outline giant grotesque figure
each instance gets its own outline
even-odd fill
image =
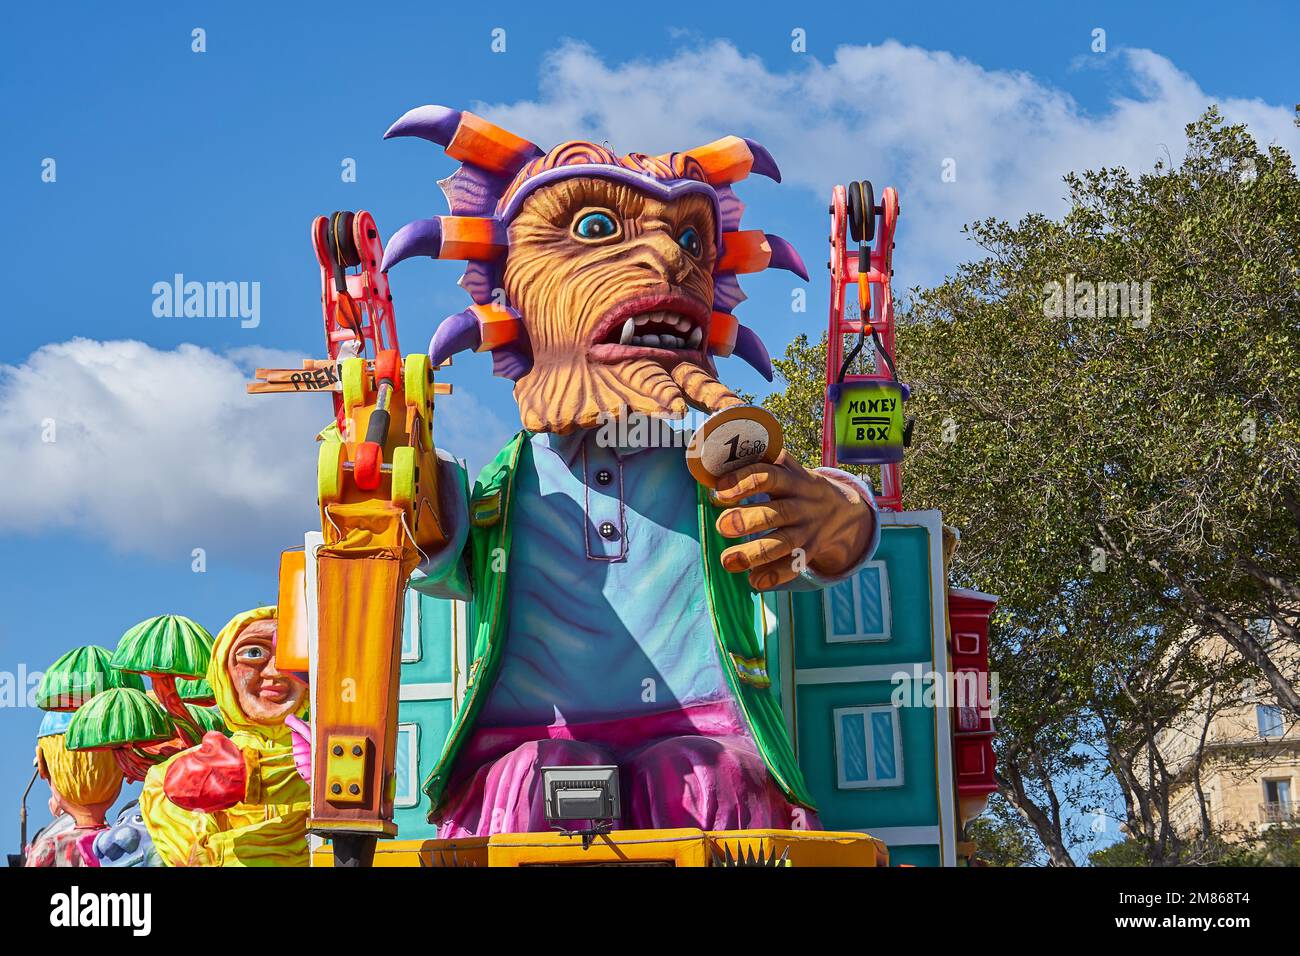
[[[539,766],[618,764],[625,798],[619,827],[723,829],[816,826],[816,816],[770,688],[761,640],[754,632],[753,590],[823,587],[855,572],[876,548],[878,529],[870,487],[836,469],[807,470],[787,455],[733,472],[710,494],[691,477],[680,444],[610,438],[657,431],[602,427],[638,416],[681,420],[691,408],[709,414],[742,402],[719,378],[713,358],[735,354],[771,377],[770,361],[759,339],[731,315],[743,298],[735,274],[779,266],[806,277],[795,250],[775,236],[738,229],[743,206],[730,186],[753,171],[780,180],[775,164],[761,146],[734,136],[680,154],[620,156],[595,143],[570,141],[546,152],[470,113],[430,106],[408,112],[388,134],[433,140],[463,165],[442,184],[453,214],[410,223],[392,238],[383,268],[415,255],[470,260],[461,282],[476,304],[441,324],[429,349],[436,364],[461,349],[492,350],[496,373],[512,379],[524,429],[485,467],[471,490],[449,455],[441,458],[442,517],[452,542],[415,571],[411,585],[426,594],[475,600],[474,644],[466,694],[441,758],[425,786],[442,837],[545,830]]]

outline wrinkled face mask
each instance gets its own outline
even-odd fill
[[[737,276],[775,267],[808,279],[801,258],[788,242],[762,230],[740,228],[745,206],[731,187],[753,173],[780,181],[780,173],[768,151],[752,140],[732,135],[680,152],[616,154],[609,146],[575,139],[546,150],[469,112],[433,105],[411,109],[385,135],[421,137],[442,147],[462,165],[441,183],[451,214],[411,221],[396,232],[385,247],[382,270],[414,256],[467,261],[460,283],[475,304],[439,323],[428,351],[435,366],[464,350],[491,352],[494,373],[513,380],[522,422],[528,430],[564,432],[601,425],[606,418],[630,412],[680,419],[691,406],[709,413],[739,400],[718,381],[713,359],[735,355],[772,380],[771,358],[755,333],[739,323],[733,311],[744,299]]]
[[[630,412],[682,417],[689,406],[711,411],[735,395],[718,381],[706,348],[713,295],[716,249],[713,205],[703,195],[691,194],[667,201],[647,195],[630,185],[599,178],[578,177],[542,188],[529,195],[510,227],[511,252],[504,274],[506,295],[517,305],[533,351],[533,368],[516,383],[515,393],[524,426],[532,431],[558,431],[595,427],[606,417]]]
[[[298,710],[307,688],[300,679],[276,670],[273,646],[276,634],[276,623],[272,620],[258,620],[246,626],[234,641],[228,655],[227,666],[240,708],[248,718],[261,723],[275,723]]]

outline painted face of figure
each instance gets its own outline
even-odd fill
[[[505,292],[522,314],[534,354],[533,369],[516,383],[515,393],[524,426],[533,431],[563,432],[600,425],[604,419],[627,411],[681,418],[689,405],[711,412],[739,399],[718,381],[707,350],[716,250],[714,210],[708,199],[692,194],[666,203],[625,184],[594,177],[577,177],[540,188],[528,197],[510,227],[510,252],[504,276]]]
[[[272,723],[279,721],[299,708],[306,689],[305,685],[297,678],[276,669],[273,645],[276,634],[276,624],[274,620],[263,619],[252,622],[243,629],[232,644],[227,661],[227,667],[241,708],[246,716],[259,722]]]

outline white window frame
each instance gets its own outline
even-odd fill
[[[898,708],[888,705],[833,708],[832,715],[834,730],[837,788],[847,790],[878,789],[901,787],[905,785],[904,759],[901,741],[901,720]],[[843,773],[844,764],[841,758],[844,748],[841,717],[859,713],[863,718],[866,765],[868,779],[864,781],[854,781],[846,780]],[[871,718],[874,713],[887,712],[891,715],[895,764],[895,775],[889,778],[877,778],[876,774],[874,749],[875,745]]]
[[[1291,777],[1266,777],[1261,780],[1264,802],[1269,805],[1276,804],[1281,807],[1285,807],[1289,809],[1294,802],[1293,794],[1291,792]],[[1268,797],[1268,786],[1272,782],[1280,792],[1284,786],[1286,790],[1287,800],[1270,801]]]
[[[401,663],[412,663],[419,662],[422,658],[422,627],[420,594],[413,589],[407,588],[407,595],[406,619],[401,650]],[[407,639],[410,635],[409,650]]]
[[[409,728],[411,732],[408,737],[408,770],[411,782],[411,797],[399,800],[395,792],[394,808],[407,808],[419,806],[421,793],[420,787],[419,748],[420,724],[413,722],[398,723],[398,746],[401,746],[402,732]]]
[[[830,606],[830,587],[823,592],[823,612],[825,641],[830,644],[853,643],[882,643],[892,639],[892,618],[888,569],[884,560],[872,560],[867,562],[847,580],[851,583],[854,632],[849,634],[835,634]],[[862,630],[861,613],[861,572],[870,567],[877,568],[881,585],[880,595],[882,632],[866,632]]]

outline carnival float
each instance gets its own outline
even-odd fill
[[[181,615],[162,614],[132,627],[115,646],[72,648],[44,673],[37,775],[49,783],[54,822],[28,841],[24,801],[23,861],[30,866],[516,866],[546,864],[718,866],[960,865],[969,853],[958,835],[994,789],[991,715],[985,700],[936,698],[933,685],[976,684],[987,674],[989,619],[997,598],[946,584],[957,536],[937,511],[904,511],[902,481],[908,388],[896,375],[892,281],[898,194],[863,181],[835,187],[831,199],[830,304],[821,467],[807,469],[783,449],[780,424],[722,383],[717,360],[738,357],[772,380],[772,363],[758,335],[739,322],[740,276],[775,267],[808,280],[800,255],[781,237],[740,226],[745,207],[734,188],[751,174],[781,180],[772,155],[738,135],[656,157],[574,140],[546,150],[469,112],[428,105],[408,112],[386,134],[429,141],[460,165],[441,184],[450,212],[404,225],[385,244],[370,213],[342,211],[314,219],[308,234],[320,271],[325,354],[296,368],[258,368],[251,394],[329,395],[334,415],[316,437],[319,523],[279,556],[278,605],[239,612],[216,635]],[[439,446],[435,410],[452,391],[436,375],[461,352],[490,352],[493,373],[512,381],[523,429],[472,480],[455,449]],[[412,257],[462,261],[470,306],[438,324],[427,351],[401,353],[388,270]],[[139,802],[106,819],[125,780],[144,784]],[[901,674],[931,696],[899,694]]]

